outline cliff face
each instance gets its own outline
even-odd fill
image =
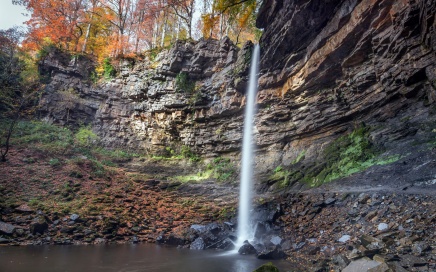
[[[404,143],[413,140],[424,142],[434,136],[436,89],[436,3],[431,0],[404,1],[384,0],[279,1],[268,0],[261,7],[257,25],[265,30],[261,40],[261,73],[255,129],[255,137],[257,146],[256,169],[262,181],[278,166],[291,167],[298,161],[298,167],[308,169],[326,159],[324,150],[333,141],[363,124],[370,128],[370,143],[384,150],[402,149],[398,153],[405,152]],[[43,67],[51,67],[51,81],[42,100],[42,114],[49,120],[71,124],[90,123],[106,145],[158,152],[167,146],[186,145],[205,157],[226,156],[238,157],[241,144],[245,86],[251,50],[250,43],[239,50],[227,38],[220,41],[201,41],[194,44],[178,42],[173,48],[160,54],[154,60],[146,59],[133,64],[125,62],[118,77],[105,83],[94,85],[86,81],[77,70],[77,63],[61,64],[54,55],[46,60]]]
[[[47,91],[42,102],[42,114],[49,120],[80,125],[80,122],[91,123],[94,129],[101,137],[105,145],[115,147],[126,147],[158,152],[168,146],[185,145],[204,155],[213,155],[220,152],[237,151],[239,146],[243,93],[251,50],[249,45],[241,50],[237,49],[230,40],[224,39],[220,41],[211,40],[194,43],[179,42],[169,50],[163,51],[152,60],[146,59],[133,64],[127,61],[121,64],[119,76],[104,83],[94,85],[69,71],[76,69],[73,63],[67,67],[52,69],[51,82],[47,87]],[[57,55],[53,54],[45,61],[44,66],[58,66],[61,61],[56,61]],[[73,112],[67,122],[69,111]]]
[[[262,46],[261,71],[259,99],[264,103],[275,101],[273,110],[268,113],[272,124],[265,134],[271,136],[269,143],[281,143],[283,164],[296,157],[286,150],[306,151],[306,160],[317,157],[332,139],[363,122],[371,127],[371,139],[374,144],[386,148],[395,148],[401,140],[433,130],[435,124],[434,109],[436,98],[436,22],[435,18],[436,6],[435,1],[352,1],[270,1],[263,3],[256,25],[265,30],[260,42]]]

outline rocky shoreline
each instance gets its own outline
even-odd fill
[[[303,193],[286,193],[272,199],[257,198],[254,219],[257,223],[255,235],[257,240],[251,244],[247,243],[238,251],[242,254],[256,254],[259,259],[278,259],[285,258],[302,271],[356,271],[357,267],[367,267],[373,269],[368,271],[434,271],[436,267],[436,239],[435,235],[436,217],[435,195],[387,192],[341,193],[313,193],[307,191]],[[2,212],[2,223],[0,221],[1,245],[35,245],[50,244],[54,245],[77,244],[126,243],[154,242],[188,248],[193,250],[214,249],[230,250],[235,248],[232,242],[235,238],[235,218],[220,219],[208,212],[210,218],[185,216],[184,222],[168,223],[168,218],[162,219],[163,223],[155,228],[146,229],[142,226],[129,226],[129,223],[100,216],[82,216],[78,214],[58,216],[31,209],[28,205],[22,205],[12,210]],[[177,210],[168,204],[166,213],[176,217]],[[213,201],[204,200],[198,210],[211,205]],[[156,191],[163,184],[148,182]]]

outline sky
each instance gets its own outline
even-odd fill
[[[24,21],[28,20],[28,17],[23,16],[22,13],[26,13],[26,11],[24,7],[15,5],[12,4],[12,0],[0,0],[0,29],[4,30],[12,27],[15,25],[20,26],[24,26],[23,23]]]

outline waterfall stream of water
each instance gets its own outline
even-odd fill
[[[238,225],[237,236],[238,234],[237,248],[241,247],[245,240],[253,240],[254,232],[250,220],[250,216],[252,197],[253,167],[254,155],[253,151],[254,147],[252,142],[253,122],[255,111],[255,104],[258,81],[258,66],[260,53],[260,49],[259,45],[255,45],[252,54],[248,90],[247,88],[246,103],[243,137],[242,158],[242,164],[240,185],[239,204]]]

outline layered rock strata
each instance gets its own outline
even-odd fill
[[[434,138],[436,89],[436,3],[430,0],[408,1],[379,0],[373,1],[341,0],[325,1],[264,1],[256,24],[265,31],[260,41],[262,49],[260,87],[255,125],[255,138],[257,146],[256,167],[257,174],[269,174],[278,166],[290,167],[303,152],[304,157],[299,167],[308,168],[326,159],[325,149],[330,142],[364,124],[370,128],[370,138],[373,144],[383,150],[396,150],[401,154],[404,146],[417,139],[421,144]],[[146,59],[133,64],[126,61],[119,69],[119,77],[93,86],[75,72],[77,64],[61,65],[52,61],[44,63],[57,69],[51,68],[52,78],[42,102],[42,115],[48,119],[63,123],[90,123],[107,146],[140,149],[156,152],[170,146],[185,145],[205,157],[230,156],[237,158],[241,147],[244,98],[244,91],[251,48],[249,44],[239,51],[228,38],[220,41],[204,40],[194,43],[178,42],[173,48],[160,54],[154,60]],[[436,174],[429,169],[427,180]]]

